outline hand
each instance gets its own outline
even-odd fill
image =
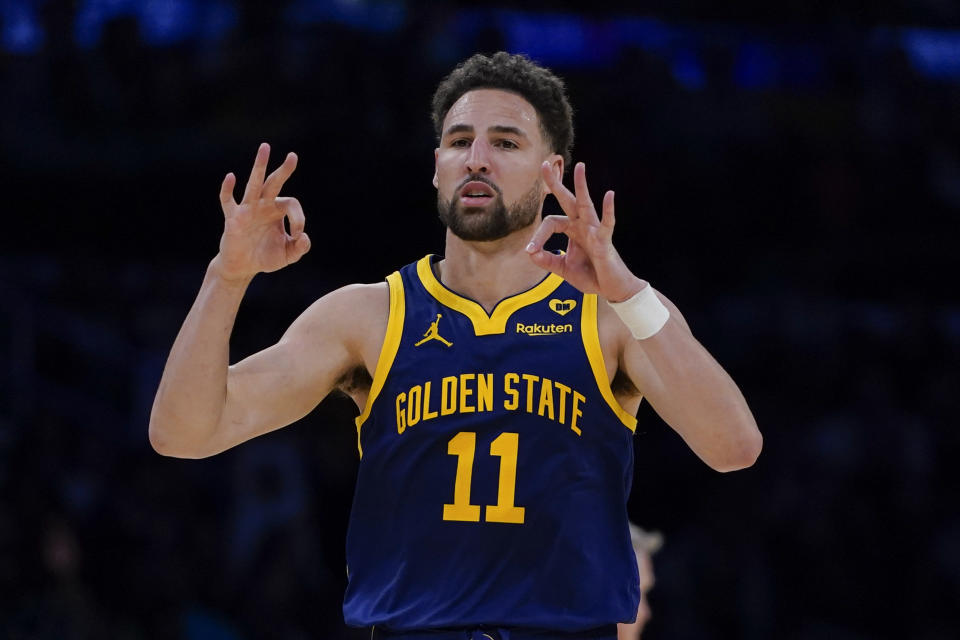
[[[616,302],[626,300],[646,286],[646,282],[633,275],[624,263],[611,242],[615,223],[613,191],[607,191],[603,199],[602,221],[598,216],[588,192],[584,163],[576,163],[574,170],[575,195],[566,188],[554,173],[549,163],[545,162],[542,167],[542,177],[567,216],[552,215],[545,217],[533,236],[526,249],[535,264],[561,276],[572,285],[585,293],[597,293],[609,301]],[[543,244],[555,233],[563,233],[569,238],[566,254],[558,255],[543,250]]]
[[[310,248],[310,239],[304,231],[305,219],[301,204],[294,198],[278,196],[281,188],[296,168],[298,157],[291,151],[277,169],[264,179],[270,152],[269,144],[263,143],[259,148],[242,200],[238,205],[233,196],[236,179],[233,173],[228,173],[221,186],[220,199],[225,219],[224,231],[220,241],[220,250],[213,263],[221,278],[232,281],[249,281],[256,273],[276,271],[300,259]],[[284,216],[289,220],[290,234],[286,233],[283,222]]]

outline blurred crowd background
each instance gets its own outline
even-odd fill
[[[222,219],[217,194],[225,172],[246,176],[260,141],[272,143],[275,161],[293,149],[301,162],[285,191],[303,202],[314,248],[299,264],[256,278],[240,312],[232,344],[234,361],[268,345],[317,297],[348,282],[370,282],[442,246],[443,230],[436,217],[429,99],[436,84],[456,63],[477,51],[525,52],[566,78],[576,113],[575,159],[587,162],[593,193],[617,189],[618,246],[632,268],[678,303],[696,334],[741,385],[766,439],[758,465],[727,476],[711,472],[646,405],[640,410],[631,519],[664,535],[645,639],[951,639],[960,634],[960,428],[960,311],[958,241],[960,206],[960,5],[950,0],[716,3],[656,0],[633,8],[601,1],[577,9],[546,2],[499,4],[397,0],[75,0],[0,0],[0,572],[0,636],[7,638],[350,639],[369,635],[343,626],[344,538],[357,462],[352,402],[333,396],[297,424],[202,462],[164,458],[151,451],[146,434],[149,410],[166,355],[218,245]]]

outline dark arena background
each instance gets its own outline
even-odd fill
[[[154,0],[0,1],[0,611],[0,637],[13,639],[176,638],[198,640],[367,638],[370,632],[343,626],[344,539],[358,459],[351,401],[333,396],[295,425],[200,462],[154,454],[147,437],[149,410],[166,356],[218,244],[222,223],[217,191],[226,171],[245,179],[260,141],[273,145],[272,168],[290,149],[300,154],[299,168],[283,191],[302,201],[314,247],[298,265],[255,279],[242,306],[232,341],[234,361],[270,344],[317,297],[349,282],[370,282],[444,245],[435,205],[429,100],[438,80],[473,52],[525,52],[566,79],[576,113],[574,159],[587,162],[593,195],[617,189],[617,245],[633,270],[673,298],[698,336],[741,385],[766,440],[757,465],[726,476],[709,470],[645,404],[640,410],[631,518],[665,535],[645,639],[945,640],[960,637],[960,428],[960,257],[960,4],[949,0],[809,1],[718,3],[656,0],[631,7],[599,1],[577,9],[546,2],[502,4],[389,0]]]

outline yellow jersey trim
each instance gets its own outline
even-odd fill
[[[399,272],[395,272],[386,277],[389,288],[390,297],[388,323],[384,339],[378,359],[369,394],[363,411],[356,419],[358,452],[361,458],[363,454],[360,439],[361,428],[371,412],[373,404],[381,391],[398,351],[403,331],[405,312],[405,299],[402,279]]]
[[[476,336],[498,334],[504,334],[509,317],[520,308],[539,302],[551,294],[564,280],[552,272],[542,281],[531,289],[500,301],[493,310],[492,315],[488,315],[482,306],[476,302],[461,296],[444,287],[434,275],[431,264],[431,255],[427,255],[417,262],[417,272],[421,282],[429,294],[442,304],[470,318]]]
[[[597,294],[584,294],[581,317],[581,329],[583,341],[587,356],[601,395],[613,411],[625,426],[633,432],[635,432],[637,422],[636,418],[625,410],[614,397],[608,377],[600,344],[597,319],[598,315],[597,302]]]

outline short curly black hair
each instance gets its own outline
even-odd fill
[[[473,89],[500,89],[516,93],[528,101],[535,109],[539,117],[541,130],[554,152],[564,156],[564,167],[570,167],[574,136],[573,121],[573,111],[568,99],[563,81],[547,69],[538,65],[522,54],[511,54],[502,51],[489,56],[476,54],[457,66],[438,86],[432,100],[432,117],[438,141],[442,136],[443,122],[450,108],[463,95]]]

